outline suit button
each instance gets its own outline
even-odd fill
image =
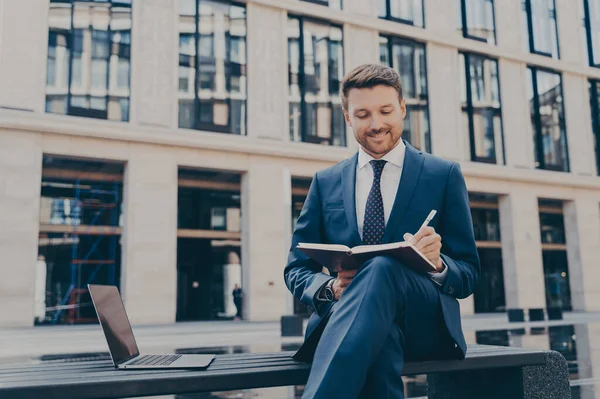
[[[450,294],[454,294],[454,290],[451,286],[448,290],[449,295]]]
[[[454,347],[457,348],[458,346],[457,342],[456,344],[455,342]]]

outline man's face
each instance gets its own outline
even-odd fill
[[[406,114],[406,107],[404,99],[400,101],[397,91],[392,87],[384,85],[379,85],[372,88],[350,89],[347,96],[348,104],[348,109],[344,111],[346,122],[353,130],[356,140],[368,154],[377,159],[382,157],[396,146],[401,139],[404,119]]]

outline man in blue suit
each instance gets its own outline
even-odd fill
[[[294,357],[312,362],[310,374],[303,398],[404,398],[401,372],[405,360],[463,359],[467,350],[461,326],[459,305],[456,299],[471,295],[476,285],[480,266],[474,238],[467,190],[459,164],[417,150],[401,138],[406,109],[399,76],[392,68],[369,63],[356,68],[345,77],[340,91],[346,123],[351,127],[360,146],[357,154],[315,175],[294,232],[287,265],[284,272],[286,285],[295,297],[315,311],[309,320],[305,342]],[[419,273],[390,257],[376,257],[366,262],[357,270],[328,275],[320,265],[295,249],[299,242],[342,244],[352,246],[395,242],[404,240],[411,241],[438,268],[436,273]],[[439,211],[428,227],[420,228],[432,208]]]

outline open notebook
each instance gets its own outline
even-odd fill
[[[321,265],[328,268],[332,272],[338,272],[345,269],[358,269],[364,262],[373,257],[386,255],[394,257],[405,265],[414,269],[420,272],[436,272],[435,266],[417,249],[409,242],[404,241],[394,243],[374,245],[362,245],[351,248],[344,245],[332,244],[299,243],[296,248]]]

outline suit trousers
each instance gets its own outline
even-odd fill
[[[305,387],[303,398],[309,399],[354,398],[404,398],[404,390],[401,373],[405,361],[431,360],[449,358],[449,353],[454,346],[444,322],[441,308],[439,287],[428,275],[416,272],[390,257],[380,255],[364,263],[338,301],[331,308],[329,318],[316,347],[308,381]]]

